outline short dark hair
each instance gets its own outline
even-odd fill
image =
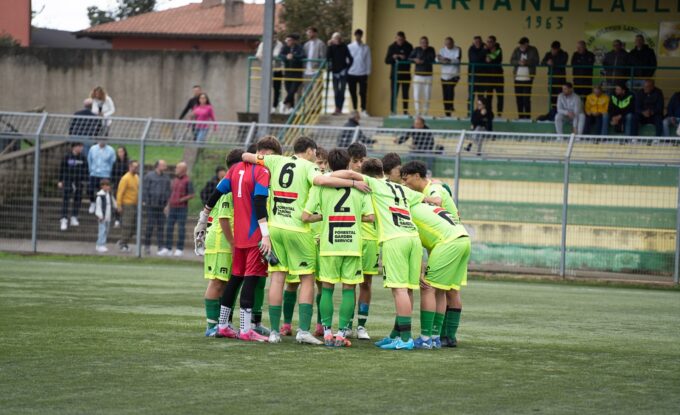
[[[370,159],[365,160],[362,166],[362,173],[368,176],[373,177],[379,177],[383,176],[383,166],[382,162],[378,159],[372,158],[368,158]]]
[[[404,38],[406,38],[406,36],[404,32],[402,31],[398,31],[396,35],[396,36]]]
[[[317,147],[317,151],[316,153],[317,159],[326,160],[328,160],[329,152],[324,148],[319,146]]]
[[[365,32],[361,29],[357,29],[354,31],[354,35],[363,35],[364,33]]]
[[[348,151],[340,148],[335,148],[330,150],[328,154],[328,162],[330,169],[334,171],[347,169],[350,159]]]
[[[495,42],[497,41],[497,39],[495,35],[490,35],[487,37]]]
[[[476,39],[481,40],[482,40],[482,37],[479,35],[477,35],[473,37],[473,40],[478,40]]]
[[[365,145],[361,143],[357,142],[355,142],[350,145],[347,149],[347,151],[351,159],[355,159],[353,160],[364,158],[367,156],[367,149]]]
[[[73,148],[79,146],[84,146],[84,143],[80,142],[72,142],[71,144],[71,148]]]
[[[561,43],[558,41],[553,41],[551,44],[551,49],[557,49],[561,48]]]
[[[420,40],[424,40],[428,42],[429,44],[429,38],[426,36],[421,36]]]
[[[529,42],[528,36],[527,38],[526,36],[521,38],[520,39],[518,43],[521,44],[528,44]]]
[[[100,180],[100,187],[106,186],[110,186],[111,185],[111,181],[109,179],[105,178]]]
[[[241,149],[232,149],[227,155],[225,161],[228,167],[229,168],[230,168],[234,165],[242,161],[242,154],[245,152]],[[219,166],[215,173],[219,172],[220,168]],[[223,166],[222,169],[224,170]]]
[[[256,153],[257,151],[257,143],[253,143],[249,144],[246,150],[246,152],[251,153]]]
[[[318,31],[316,27],[312,26],[311,26],[307,28],[307,30],[317,33],[318,33]]]
[[[293,147],[294,153],[297,154],[305,152],[308,148],[317,149],[318,147],[315,141],[310,138],[306,136],[299,136],[295,141]]]
[[[573,88],[573,84],[571,82],[567,82],[563,84],[564,86],[569,88],[571,89]]]
[[[215,170],[215,174],[217,175],[220,171],[226,171],[226,168],[225,167],[220,165],[221,166],[217,166]],[[228,161],[228,157],[227,155],[227,159]]]
[[[382,158],[383,170],[386,175],[393,169],[401,165],[401,159],[398,153],[391,152],[393,153],[388,153]]]
[[[195,86],[194,84],[192,88],[201,88],[201,86],[197,84]]]
[[[129,161],[129,165],[132,165],[134,163],[139,163],[138,160],[133,160],[135,159]]]
[[[421,178],[427,178],[427,166],[421,161],[414,160],[416,161],[411,161],[405,164],[401,168],[401,172],[402,178],[404,175],[415,174],[419,174]]]
[[[256,151],[267,150],[273,150],[274,154],[281,155],[282,151],[281,145],[275,136],[267,135],[268,136],[261,137],[258,141],[256,145]]]

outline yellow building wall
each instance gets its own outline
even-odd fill
[[[541,58],[548,51],[552,41],[559,40],[564,50],[571,56],[578,40],[587,40],[592,51],[598,45],[611,45],[612,36],[621,38],[628,48],[632,47],[635,33],[642,30],[657,53],[659,66],[680,66],[680,50],[663,52],[676,57],[660,56],[658,33],[661,22],[676,22],[680,29],[680,0],[353,0],[353,29],[362,28],[372,52],[373,69],[369,82],[369,114],[383,116],[389,115],[389,99],[390,95],[389,66],[384,63],[385,54],[397,31],[401,30],[406,33],[408,41],[416,47],[421,36],[428,36],[432,47],[437,51],[441,48],[445,37],[452,36],[463,52],[463,63],[468,61],[467,51],[475,35],[495,35],[503,50],[504,63],[508,63],[513,50],[522,36],[528,36],[532,45],[537,47]],[[532,93],[543,95],[532,100],[534,116],[547,111],[547,82],[544,71],[539,71]],[[659,87],[663,89],[667,100],[673,92],[680,90],[680,71],[661,71],[657,73]],[[456,103],[457,115],[462,116],[467,96],[466,86],[458,85],[456,89]],[[435,73],[432,109],[441,112],[441,86]],[[516,112],[514,96],[507,96],[505,106],[509,119]],[[513,85],[511,69],[506,67],[505,80],[506,94],[512,92]],[[592,30],[590,39],[586,34],[586,30]]]

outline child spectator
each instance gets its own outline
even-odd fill
[[[58,187],[63,190],[63,199],[60,223],[61,232],[67,230],[68,224],[68,209],[71,196],[73,194],[73,205],[71,213],[70,222],[70,226],[79,226],[78,216],[79,208],[81,204],[82,186],[82,182],[88,178],[88,167],[87,160],[82,153],[83,147],[83,143],[75,142],[71,144],[71,151],[64,156],[60,167]]]
[[[109,179],[102,179],[100,182],[100,189],[97,195],[95,214],[98,220],[98,236],[96,244],[96,251],[102,253],[109,251],[106,245],[113,210],[117,208],[116,201],[111,192],[111,184]]]
[[[197,121],[215,121],[214,111],[207,94],[201,93],[198,98],[198,105],[192,109],[194,119]],[[209,124],[196,124],[196,129],[195,133],[197,142],[205,142],[210,126]],[[214,125],[212,129],[216,130],[218,126]]]

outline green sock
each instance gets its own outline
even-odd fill
[[[412,338],[412,321],[410,316],[397,316],[397,322],[399,329],[399,333],[403,342],[405,342]]]
[[[434,336],[438,336],[441,335],[445,314],[441,313],[435,313],[432,332]]]
[[[299,326],[302,331],[309,331],[310,329],[313,312],[313,307],[311,303],[299,303]]]
[[[462,310],[463,309],[449,308],[446,314],[446,324],[447,334],[449,338],[456,338],[456,334],[459,326]]]
[[[255,289],[254,303],[252,313],[252,318],[253,322],[258,323],[262,322],[262,311],[264,300],[265,289],[266,283],[266,278],[262,277],[258,277],[258,282]]]
[[[433,332],[433,327],[435,315],[436,313],[432,311],[421,310],[420,315],[421,331],[421,335],[427,337],[431,337]]]
[[[364,327],[365,327],[368,316],[369,310],[369,304],[365,303],[359,303],[358,308],[358,325]]]
[[[220,299],[204,299],[205,305],[206,319],[208,327],[212,328],[217,325],[219,319],[220,309]]]
[[[284,291],[283,296],[283,319],[285,324],[291,324],[292,322],[296,300],[297,300],[297,291]]]
[[[280,328],[280,322],[282,310],[282,306],[276,306],[270,305],[269,307],[269,311],[271,330],[277,332],[279,332]]]
[[[390,339],[394,339],[400,336],[398,321],[398,317],[395,317],[395,320],[393,328],[389,335]]]
[[[340,307],[340,311],[339,326],[340,329],[345,329],[349,327],[349,323],[353,320],[353,316],[355,304],[355,289],[342,289],[342,299]]]
[[[447,318],[448,312],[445,312],[444,317],[442,321],[441,330],[441,337],[447,337],[448,332],[447,325]]]
[[[321,314],[320,303],[322,294],[320,293],[318,293],[315,298],[315,300],[317,308],[317,324],[322,324],[322,319]]]
[[[334,289],[324,287],[321,294],[319,309],[322,316],[322,323],[324,327],[331,327],[332,325],[333,313],[334,309],[333,302],[333,295]]]

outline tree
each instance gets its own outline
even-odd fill
[[[281,21],[285,24],[285,33],[296,33],[304,37],[305,30],[311,26],[317,27],[321,40],[328,41],[334,32],[340,32],[345,40],[351,39],[352,5],[352,0],[283,0],[283,9],[281,15]]]
[[[153,11],[156,4],[156,0],[118,0],[118,8],[114,10],[105,10],[101,9],[96,6],[91,6],[87,8],[87,13],[91,26],[121,20],[133,16]]]
[[[18,47],[20,46],[20,42],[10,35],[10,34],[9,34],[4,33],[0,34],[0,47]]]

